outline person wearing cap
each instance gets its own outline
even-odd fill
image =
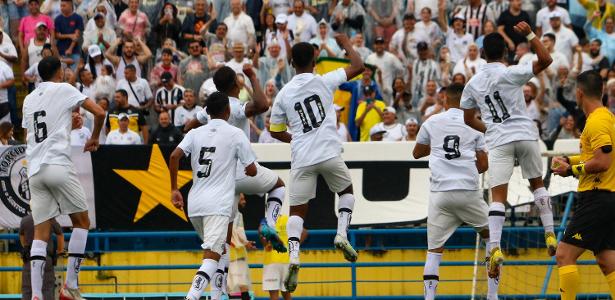
[[[162,85],[161,80],[161,75],[164,73],[171,73],[173,81],[177,81],[177,76],[179,69],[177,65],[173,64],[173,53],[171,49],[167,48],[163,48],[161,51],[161,61],[153,67],[150,73],[149,80],[150,85],[153,90],[157,90]]]
[[[474,42],[468,46],[468,51],[466,57],[462,60],[458,62],[453,70],[453,74],[461,73],[465,76],[468,81],[477,71],[478,71],[480,67],[486,64],[486,61],[480,57],[480,51],[478,47]]]
[[[29,15],[21,18],[19,26],[18,41],[19,49],[24,49],[24,44],[36,35],[36,30],[38,22],[44,22],[49,30],[50,37],[53,38],[55,32],[54,23],[52,19],[48,15],[41,14],[40,9],[40,4],[38,0],[28,0],[28,5]]]
[[[358,32],[363,32],[365,23],[366,13],[362,5],[354,0],[342,0],[337,2],[335,8],[331,14],[329,22],[331,25],[334,31],[347,34],[348,36],[352,36]]]
[[[252,20],[242,9],[242,0],[230,0],[231,14],[224,19],[224,23],[228,25],[228,38],[233,41],[242,43],[250,48],[254,47],[256,42],[255,37],[255,29],[254,24]]]
[[[118,120],[118,128],[109,132],[106,139],[106,145],[138,145],[142,144],[141,136],[135,132],[129,129],[129,125],[130,121],[128,115],[124,113],[121,113],[117,116]]]
[[[103,56],[103,53],[98,45],[90,45],[87,50],[88,56],[84,68],[88,70],[92,73],[94,80],[103,75],[103,69],[109,67],[111,70],[110,74],[106,75],[113,75],[113,66],[111,62]]]
[[[419,129],[419,124],[416,118],[410,117],[412,118],[408,118],[405,122],[405,129],[406,135],[405,135],[403,140],[406,141],[416,141],[417,136]]]
[[[351,142],[352,140],[348,130],[347,125],[342,122],[341,119],[341,115],[342,113],[345,109],[345,107],[334,104],[334,106],[336,113],[336,118],[337,134],[341,141],[344,142]]]
[[[378,127],[374,126],[369,130],[369,141],[383,141],[384,135],[386,132],[386,130],[384,130]]]
[[[326,20],[322,19],[318,24],[318,35],[310,40],[309,43],[312,44],[319,45],[319,57],[341,57],[343,53],[341,49],[337,44],[335,40],[329,33],[329,26]]]
[[[115,130],[120,129],[120,120],[122,119],[122,115],[126,115],[128,119],[126,125],[127,130],[133,132],[139,136],[139,132],[145,141],[147,141],[149,136],[149,127],[141,110],[129,104],[128,99],[128,91],[121,89],[117,89],[114,95],[114,99],[115,105],[114,109],[108,112],[105,124],[105,130],[108,134]],[[110,141],[108,137],[106,141]]]
[[[578,3],[584,7],[587,12],[587,19],[591,19],[592,25],[595,29],[599,31],[603,30],[603,26],[608,18],[615,19],[615,5],[612,1],[606,0],[578,0]]]
[[[531,23],[529,14],[525,11],[521,10],[522,0],[510,0],[509,2],[508,9],[501,14],[498,20],[498,31],[505,41],[508,46],[508,52],[511,57],[515,49],[519,44],[528,41],[525,37],[515,32],[514,27],[520,22],[525,22],[529,24]]]
[[[536,18],[536,24],[535,28],[537,36],[542,36],[542,34],[551,30],[550,19],[550,14],[556,11],[560,13],[562,23],[567,27],[571,28],[571,19],[569,14],[567,10],[559,5],[557,0],[546,0],[545,2],[546,6],[537,11]]]
[[[267,46],[267,51],[268,55],[261,57],[255,54],[253,58],[253,62],[252,64],[258,71],[259,80],[262,82],[266,82],[272,78],[277,86],[282,86],[288,82],[289,82],[292,76],[290,64],[286,58],[281,56],[281,48],[282,48],[277,39],[273,39]]]
[[[194,2],[194,13],[188,14],[185,18],[181,26],[181,35],[183,39],[183,43],[179,44],[182,46],[187,46],[189,41],[202,41],[204,36],[209,29],[210,25],[215,19],[211,18],[208,12],[208,5],[206,0],[198,0]],[[174,11],[178,10],[175,7]],[[166,19],[165,22],[169,22]],[[178,42],[182,42],[180,39]],[[177,13],[172,13],[175,15]]]
[[[398,30],[392,35],[391,42],[389,46],[389,51],[398,57],[400,61],[406,65],[412,64],[417,58],[417,44],[420,42],[425,42],[429,41],[429,38],[424,31],[420,31],[415,29],[416,20],[413,14],[406,14],[403,19],[403,27]]]
[[[22,54],[20,58],[21,60],[21,67],[23,73],[31,66],[39,62],[42,58],[42,51],[45,44],[50,44],[49,31],[46,22],[39,22],[36,24],[35,35],[31,38],[25,43],[26,47],[26,51],[21,51]]]
[[[406,136],[405,127],[401,124],[397,122],[396,117],[396,112],[395,108],[391,107],[386,107],[383,111],[382,118],[382,122],[375,124],[371,130],[384,131],[382,141],[386,141],[391,142],[400,141]]]
[[[297,43],[302,41],[307,42],[309,41],[318,34],[318,26],[316,21],[312,15],[307,11],[305,9],[305,4],[303,0],[293,0],[293,13],[288,16],[288,28],[294,32],[297,38]]]
[[[376,99],[376,94],[372,86],[367,85],[362,87],[363,97],[357,108],[355,119],[355,124],[359,127],[360,135],[359,141],[370,141],[370,129],[376,124],[382,121],[383,111],[386,107],[386,105],[383,101]]]
[[[579,43],[579,40],[575,33],[570,29],[562,25],[562,14],[558,11],[554,11],[549,15],[551,27],[551,30],[545,33],[553,33],[556,38],[555,46],[555,50],[563,54],[567,58],[569,62],[573,60],[572,59],[573,51]]]
[[[83,44],[82,48],[85,52],[89,49],[90,45],[98,45],[102,52],[109,48],[113,42],[117,39],[116,33],[111,27],[106,25],[106,18],[104,14],[98,11],[94,16],[92,20],[90,20],[94,22],[94,26],[90,27],[86,26],[86,30],[83,36]]]
[[[269,32],[266,36],[266,42],[267,48],[275,39],[280,44],[281,48],[281,56],[287,59],[290,63],[290,57],[286,54],[290,52],[291,47],[294,43],[295,35],[293,31],[288,28],[288,24],[287,20],[288,18],[286,14],[280,14],[275,16],[275,24],[277,28],[275,32]]]
[[[375,52],[368,56],[366,63],[377,66],[383,80],[380,82],[384,99],[383,100],[388,103],[392,103],[392,87],[393,79],[396,77],[404,74],[404,67],[401,61],[395,55],[390,52],[385,50],[385,41],[383,37],[378,37],[375,39],[374,48]]]
[[[54,21],[56,45],[59,55],[71,61],[69,65],[74,72],[81,61],[81,48],[79,45],[81,36],[84,30],[84,23],[82,17],[73,12],[73,0],[60,0],[60,6],[61,14],[56,17]]]
[[[413,63],[411,71],[412,78],[411,81],[412,105],[413,107],[418,108],[421,100],[426,94],[427,81],[439,81],[441,77],[441,68],[435,60],[431,58],[429,44],[425,42],[418,42],[417,47],[418,59]]]
[[[155,110],[159,113],[163,111],[168,111],[171,123],[173,123],[175,119],[175,109],[183,102],[185,89],[181,86],[176,84],[171,73],[167,72],[163,72],[160,78],[161,83],[161,87],[156,91],[155,96],[155,102],[154,106]]]
[[[474,42],[474,38],[472,34],[466,33],[465,18],[462,14],[457,14],[453,16],[452,28],[448,26],[448,22],[446,18],[446,1],[440,1],[439,6],[439,17],[438,17],[441,30],[446,36],[446,40],[445,44],[450,53],[449,56],[451,62],[455,63],[464,58],[467,52],[468,45]]]

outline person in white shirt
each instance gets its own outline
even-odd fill
[[[338,34],[335,39],[350,57],[350,65],[343,69],[338,69],[320,76],[314,74],[314,47],[308,43],[299,43],[292,47],[293,66],[297,75],[281,89],[277,96],[272,109],[270,130],[273,137],[281,141],[291,144],[291,158],[290,215],[287,225],[290,263],[288,275],[284,282],[288,292],[292,292],[297,288],[299,266],[300,238],[310,199],[316,197],[316,182],[319,175],[323,176],[331,191],[339,195],[338,209],[339,213],[337,233],[334,242],[335,246],[343,252],[345,259],[352,262],[357,260],[358,255],[346,237],[354,203],[352,183],[349,171],[341,156],[342,145],[337,133],[335,109],[333,103],[333,93],[339,85],[361,74],[365,67],[360,57],[345,34]],[[292,135],[287,131],[287,124],[289,124]],[[381,45],[381,53],[385,45]]]
[[[417,44],[422,41],[427,42],[429,41],[429,37],[425,31],[415,28],[416,20],[413,14],[408,14],[404,16],[403,23],[403,27],[399,29],[393,34],[389,47],[389,51],[396,56],[405,65],[411,64],[418,58],[417,49]]]
[[[342,142],[350,142],[352,141],[351,137],[347,128],[347,125],[342,122],[341,121],[341,115],[342,111],[344,111],[345,107],[334,104],[334,106],[336,114],[336,118],[337,122],[336,123],[338,136]]]
[[[293,13],[287,18],[288,24],[288,29],[292,30],[295,35],[295,42],[307,42],[309,41],[318,34],[318,26],[316,21],[312,15],[309,12],[305,11],[305,4],[303,0],[294,0]]]
[[[383,111],[383,121],[374,125],[377,131],[384,131],[382,141],[387,141],[391,142],[400,141],[406,136],[405,127],[401,124],[397,122],[396,117],[396,112],[395,108],[391,107],[386,107]]]
[[[442,38],[443,34],[438,24],[432,20],[434,16],[430,7],[423,7],[420,11],[420,21],[416,23],[415,27],[415,31],[421,33],[429,39],[425,42],[429,41],[430,45],[435,49],[439,49],[443,42]]]
[[[175,113],[174,126],[179,127],[177,128],[183,129],[186,124],[195,117],[196,113],[202,110],[203,108],[195,103],[195,95],[194,91],[190,89],[185,89],[184,94],[183,103],[175,109]]]
[[[544,33],[551,31],[552,29],[550,22],[550,17],[551,13],[557,11],[561,16],[561,21],[565,26],[570,27],[571,25],[571,19],[568,11],[564,8],[557,5],[558,0],[546,0],[546,6],[539,10],[536,15],[536,34],[541,37],[543,32]]]
[[[453,71],[453,75],[458,73],[463,74],[468,81],[477,72],[482,65],[486,64],[486,61],[480,57],[478,46],[473,43],[468,46],[468,51],[466,56],[462,61],[458,61]]]
[[[122,89],[127,91],[128,95],[128,103],[133,106],[142,110],[147,109],[153,104],[154,97],[150,88],[148,81],[144,79],[137,76],[137,71],[135,65],[127,65],[124,72],[125,78],[118,81],[117,83],[116,90]]]
[[[392,103],[392,88],[393,78],[404,75],[404,66],[398,58],[393,54],[391,52],[385,51],[385,41],[383,37],[376,37],[374,45],[375,52],[368,56],[365,62],[378,67],[378,69],[382,74],[382,84],[381,84],[383,100],[387,103]]]
[[[0,30],[0,60],[12,67],[14,62],[15,64],[18,60],[18,57],[16,49],[10,37]]]
[[[139,145],[143,143],[139,134],[133,131],[128,129],[129,123],[129,117],[125,113],[121,113],[118,115],[119,123],[118,129],[113,130],[108,133],[106,139],[106,144],[111,145]]]
[[[277,28],[275,32],[268,31],[266,37],[265,35],[267,49],[271,45],[277,42],[281,48],[280,57],[285,59],[289,59],[287,53],[290,49],[290,47],[294,44],[295,34],[288,27],[288,18],[286,14],[280,14],[275,16],[275,23]]]
[[[466,21],[464,16],[460,14],[455,15],[453,18],[452,28],[448,26],[445,15],[445,8],[439,8],[439,21],[442,32],[446,34],[446,40],[445,44],[450,52],[450,60],[455,63],[456,63],[466,57],[468,46],[474,42],[474,38],[471,33],[466,33],[465,28],[465,23]],[[445,7],[447,1],[441,1],[441,5]]]
[[[549,16],[551,26],[551,30],[544,32],[547,33],[552,33],[556,36],[555,46],[555,50],[565,55],[568,61],[572,61],[572,55],[575,48],[579,43],[579,40],[575,33],[570,29],[562,25],[562,14],[558,11],[552,11]]]
[[[488,218],[488,207],[479,188],[479,175],[487,171],[488,167],[487,147],[482,133],[468,127],[464,122],[464,113],[459,107],[461,95],[464,87],[459,84],[451,84],[446,91],[447,95],[446,112],[433,117],[424,123],[419,131],[413,154],[415,160],[429,155],[429,167],[431,174],[427,226],[428,251],[423,275],[424,283],[424,295],[426,300],[435,300],[436,290],[440,279],[439,274],[439,266],[444,248],[444,244],[459,226],[465,223],[474,228],[487,243],[489,241]],[[491,295],[495,292],[489,291]]]
[[[465,111],[465,123],[477,130],[485,133],[486,141],[489,148],[489,164],[494,172],[489,172],[489,183],[493,197],[493,201],[490,207],[489,220],[490,241],[487,247],[490,253],[489,270],[489,284],[499,284],[499,280],[492,280],[499,277],[499,268],[505,259],[500,249],[500,240],[505,217],[505,206],[510,178],[517,158],[524,177],[529,181],[545,232],[545,238],[549,255],[554,256],[557,245],[553,225],[553,215],[550,203],[550,196],[543,183],[542,162],[538,140],[539,136],[535,123],[526,115],[526,106],[523,94],[523,87],[530,79],[544,70],[551,64],[552,60],[547,50],[525,22],[519,22],[513,29],[518,33],[527,37],[533,51],[537,54],[538,60],[530,65],[517,65],[508,67],[502,63],[506,58],[506,43],[500,33],[493,33],[485,36],[485,45],[490,45],[484,49],[488,63],[466,84],[461,101],[461,106]],[[482,121],[475,117],[479,110]]]
[[[79,112],[72,112],[72,127],[70,135],[71,141],[71,146],[84,146],[91,137],[91,133],[88,128],[83,126],[83,121],[82,117]]]
[[[249,59],[245,57],[245,46],[242,42],[237,42],[233,44],[232,53],[232,58],[227,62],[224,65],[229,67],[234,70],[238,74],[243,74],[243,66],[250,63]]]
[[[240,42],[247,45],[251,48],[255,45],[256,40],[254,24],[252,20],[247,14],[243,12],[242,7],[242,0],[230,0],[231,14],[224,19],[224,23],[228,26],[227,38],[232,41],[236,42]]]
[[[35,226],[34,237],[30,251],[32,298],[44,299],[41,291],[43,283],[43,273],[47,251],[51,221],[62,214],[70,216],[73,228],[69,245],[66,280],[59,297],[70,299],[82,299],[78,286],[78,274],[84,255],[90,222],[85,194],[75,170],[71,157],[70,135],[72,111],[81,106],[95,115],[94,132],[84,147],[84,151],[97,151],[99,144],[98,139],[106,113],[93,101],[68,84],[63,82],[64,70],[59,59],[55,57],[47,57],[40,60],[38,69],[43,82],[24,99],[22,127],[26,130],[26,158],[28,162],[28,177],[31,195],[30,206]]]
[[[13,86],[15,81],[12,68],[7,64],[3,61],[0,60],[0,122],[9,121],[11,120],[9,100],[8,89]]]
[[[241,130],[226,122],[231,116],[231,110],[228,96],[220,92],[215,92],[206,99],[207,111],[211,117],[208,124],[189,132],[173,152],[170,158],[170,169],[172,194],[171,199],[174,206],[179,209],[183,209],[184,205],[183,197],[178,187],[177,180],[180,158],[189,155],[193,172],[193,183],[188,196],[188,216],[193,226],[203,242],[200,246],[203,250],[203,258],[201,266],[195,276],[186,297],[189,300],[198,300],[207,286],[212,282],[220,260],[225,248],[225,242],[227,238],[227,232],[236,205],[235,201],[236,171],[239,167],[246,175],[252,177],[257,174],[256,157],[250,146],[250,142]]]
[[[406,120],[405,125],[406,136],[404,138],[405,141],[415,141],[419,130],[419,126],[418,121],[416,118],[411,117]]]

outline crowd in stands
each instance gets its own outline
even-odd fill
[[[13,143],[13,126],[21,127],[17,88],[32,91],[40,81],[36,65],[45,56],[59,56],[65,67],[65,80],[102,106],[108,113],[103,135],[105,144],[177,144],[182,138],[184,127],[203,107],[204,98],[215,89],[211,78],[218,67],[227,66],[235,70],[242,89],[240,101],[250,101],[253,86],[243,71],[244,65],[253,65],[271,106],[275,100],[276,94],[294,75],[289,53],[292,46],[299,42],[311,42],[320,60],[345,59],[345,54],[332,38],[336,31],[350,36],[357,51],[368,66],[361,78],[340,85],[340,92],[345,93],[348,104],[337,106],[339,135],[343,141],[413,141],[422,122],[445,110],[446,88],[451,83],[465,83],[487,63],[481,56],[484,35],[494,32],[502,33],[509,47],[508,64],[527,64],[536,59],[525,39],[512,29],[520,21],[528,22],[551,53],[554,61],[549,68],[528,82],[524,89],[528,115],[535,120],[544,141],[579,137],[585,121],[584,115],[575,104],[575,75],[589,69],[598,70],[606,82],[605,103],[615,112],[615,4],[608,0],[210,0],[43,0],[2,0],[0,5],[0,118],[0,141],[3,145]],[[84,111],[76,111],[73,115],[72,144],[81,145],[89,138],[93,117]],[[277,143],[268,132],[269,117],[267,112],[251,118],[252,142]],[[572,1],[577,1],[588,11],[584,24],[573,24],[568,8]]]

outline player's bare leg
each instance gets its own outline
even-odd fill
[[[554,225],[552,207],[550,195],[544,186],[543,178],[538,177],[537,178],[529,179],[530,187],[533,192],[535,204],[539,210],[540,217],[545,231],[545,243],[547,247],[549,256],[554,256],[557,248],[557,239],[554,233]]]
[[[355,200],[354,198],[352,185],[351,185],[343,191],[339,193],[338,210],[338,222],[337,233],[334,240],[335,247],[343,252],[344,256],[347,261],[354,262],[358,259],[358,255],[348,240],[347,235],[348,228],[351,220]]]
[[[603,250],[596,255],[596,260],[602,272],[605,276],[607,280],[612,298],[615,298],[615,250]]]
[[[227,285],[228,269],[230,261],[230,244],[232,236],[233,223],[232,222],[228,224],[227,234],[225,248],[223,253],[218,260],[217,269],[211,279],[211,300],[217,300],[221,299],[222,295],[227,293]]]
[[[283,201],[285,197],[285,184],[279,177],[276,185],[268,192],[265,213],[265,222],[261,222],[261,233],[267,241],[270,241],[275,251],[283,253],[287,251],[287,250],[284,244],[280,239],[275,229],[275,224],[279,216]]]
[[[83,212],[75,213],[70,215],[73,226],[73,228],[68,246],[68,255],[66,281],[64,286],[60,292],[60,299],[73,299],[78,300],[83,299],[79,291],[78,284],[78,276],[81,264],[84,259],[85,250],[90,223],[87,210]]]
[[[284,284],[288,292],[294,292],[298,283],[298,274],[300,266],[300,240],[303,229],[304,220],[307,215],[308,209],[308,203],[290,207],[290,216],[287,222],[288,244],[289,245],[288,250],[290,259],[289,264],[289,271],[284,281]]]
[[[488,274],[490,278],[495,278],[499,277],[499,269],[504,261],[504,256],[502,252],[500,243],[503,227],[505,220],[505,205],[507,197],[508,188],[508,184],[503,184],[491,188],[493,202],[490,204],[488,217],[489,225],[489,243],[487,243],[487,250],[489,253],[489,270]]]
[[[560,294],[562,300],[575,300],[580,281],[580,277],[576,263],[578,258],[585,252],[585,249],[561,241],[556,251],[556,259],[558,267],[559,276]]]

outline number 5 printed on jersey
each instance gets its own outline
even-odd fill
[[[303,133],[306,133],[314,129],[319,127],[324,120],[326,116],[326,112],[319,96],[315,94],[303,100],[303,106],[301,102],[296,102],[294,106],[295,110],[298,114],[303,126]],[[317,108],[320,119],[321,120],[317,120],[315,113],[311,104],[313,101]]]
[[[211,158],[214,152],[215,154],[216,147],[202,147],[200,151],[199,158],[199,164],[203,166],[197,173],[197,177],[200,178],[206,178],[210,175],[213,162]]]
[[[500,117],[492,100],[490,96],[488,95],[485,96],[485,102],[489,108],[492,118],[493,123],[502,123],[502,122],[510,117],[510,115],[501,97],[500,96],[499,91],[495,91],[493,95],[494,98],[498,106],[502,112],[502,117]]]

